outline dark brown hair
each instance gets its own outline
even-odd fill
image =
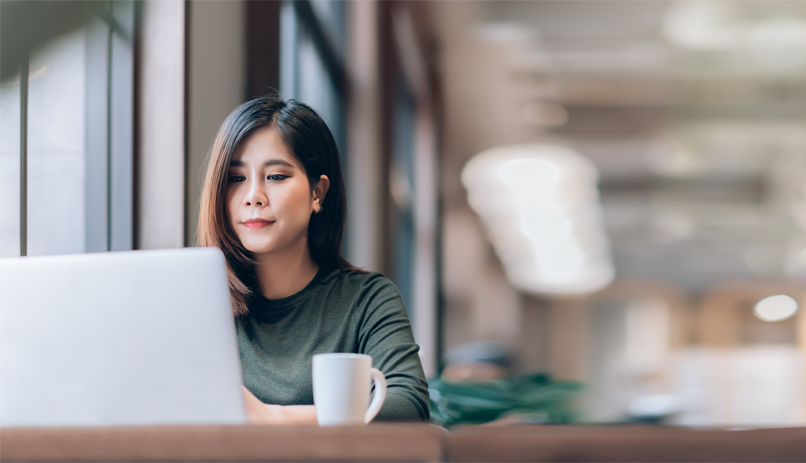
[[[292,100],[285,101],[275,95],[268,95],[246,102],[233,111],[223,123],[216,137],[210,155],[201,197],[198,230],[198,246],[216,246],[225,253],[233,310],[237,317],[248,314],[247,300],[253,292],[250,286],[254,273],[254,261],[250,252],[244,248],[229,224],[225,202],[230,164],[237,147],[257,130],[267,126],[276,129],[296,158],[302,163],[311,186],[318,183],[321,175],[326,175],[331,182],[320,212],[311,216],[308,228],[308,243],[312,258],[321,266],[358,271],[341,254],[346,216],[346,197],[338,150],[334,137],[322,118],[308,105]]]

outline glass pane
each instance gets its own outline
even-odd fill
[[[85,167],[85,74],[86,63],[85,31],[81,30],[59,38],[32,54],[30,62],[28,129],[28,255],[75,253],[85,252],[85,199],[84,195]]]
[[[321,56],[309,34],[303,30],[299,38],[297,55],[298,59],[298,99],[310,105],[319,112],[328,125],[339,147],[343,167],[345,162],[344,155],[343,116],[338,92]]]
[[[19,76],[14,79],[4,83],[0,87],[0,257],[13,257],[19,255],[20,232],[20,194],[19,172],[20,151],[20,90]]]
[[[414,276],[414,260],[416,245],[414,209],[414,153],[416,107],[413,95],[407,85],[403,75],[399,74],[396,79],[393,114],[393,160],[390,174],[393,187],[393,196],[398,207],[396,212],[394,274],[393,278],[402,295],[411,319],[413,320]]]
[[[338,110],[335,99],[335,88],[324,64],[317,51],[313,42],[308,34],[302,34],[298,47],[299,71],[299,99],[315,108],[324,118],[332,130],[334,121],[338,119]]]
[[[328,37],[332,42],[337,52],[343,52],[345,39],[345,2],[338,0],[313,0],[311,4],[314,12],[321,23]]]

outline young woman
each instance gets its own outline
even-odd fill
[[[313,404],[311,364],[313,354],[329,352],[351,352],[372,355],[374,366],[385,374],[388,384],[387,398],[376,420],[429,421],[427,386],[402,298],[394,284],[378,273],[368,273],[355,268],[340,255],[346,214],[345,192],[336,143],[326,124],[314,110],[299,102],[267,96],[247,102],[232,112],[222,125],[213,146],[203,187],[198,232],[198,245],[219,247],[225,254],[239,344],[248,417],[253,422],[316,422]]]

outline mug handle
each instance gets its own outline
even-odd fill
[[[373,420],[380,410],[385,400],[387,388],[387,384],[386,379],[382,372],[375,368],[370,369],[370,375],[373,381],[375,388],[373,399],[366,413],[365,420],[365,424],[369,423]]]

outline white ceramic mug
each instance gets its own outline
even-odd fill
[[[368,355],[347,353],[327,353],[314,355],[312,368],[314,401],[318,423],[322,426],[360,424],[366,424],[372,421],[379,411],[385,399],[387,386],[385,377],[381,371],[372,367],[372,357]],[[370,378],[374,382],[375,390],[372,402],[367,409],[370,395]]]

